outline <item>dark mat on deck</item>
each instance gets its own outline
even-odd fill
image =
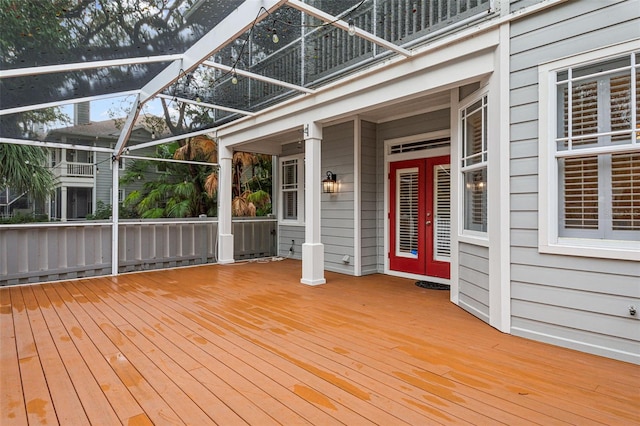
[[[441,290],[448,290],[450,289],[450,285],[438,283],[427,281],[418,281],[417,280],[416,285],[422,288],[428,289]]]

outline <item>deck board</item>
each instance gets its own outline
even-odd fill
[[[299,284],[300,262],[290,260],[274,263],[251,262],[237,265],[211,265],[0,289],[1,368],[0,424],[134,424],[256,424],[360,424],[611,424],[640,425],[640,367],[500,333],[449,302],[447,292],[419,288],[410,280],[380,275],[356,277],[327,273],[327,284],[313,287]]]

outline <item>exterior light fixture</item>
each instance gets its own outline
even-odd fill
[[[234,71],[231,80],[232,84],[236,85],[238,83],[238,79],[234,69]]]
[[[348,21],[348,35],[350,36],[354,36],[356,33],[356,28],[354,22],[354,21],[351,17]]]
[[[275,28],[272,31],[272,40],[274,44],[277,44],[279,41],[279,37]]]
[[[326,174],[326,178],[322,181],[323,187],[323,192],[326,193],[336,193],[338,188],[337,179],[336,174],[332,173],[331,171],[327,171]]]

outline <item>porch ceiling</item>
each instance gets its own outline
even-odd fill
[[[214,265],[0,289],[1,366],[0,424],[259,424],[521,424],[638,424],[640,420],[637,408],[640,378],[638,366],[502,334],[449,302],[448,292],[422,289],[407,279],[378,275],[363,277],[330,274],[330,283],[320,287],[299,286],[300,262],[287,260],[273,264],[254,263],[232,266]]]

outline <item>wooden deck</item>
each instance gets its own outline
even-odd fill
[[[310,287],[299,284],[301,263],[288,261],[224,266],[214,265],[0,289],[1,361],[0,424],[84,425],[211,424],[363,425],[490,424],[599,424],[618,425],[640,424],[640,366],[629,364],[547,345],[500,333],[449,302],[447,291],[420,289],[410,280],[378,275],[359,278],[327,273],[328,284]]]

